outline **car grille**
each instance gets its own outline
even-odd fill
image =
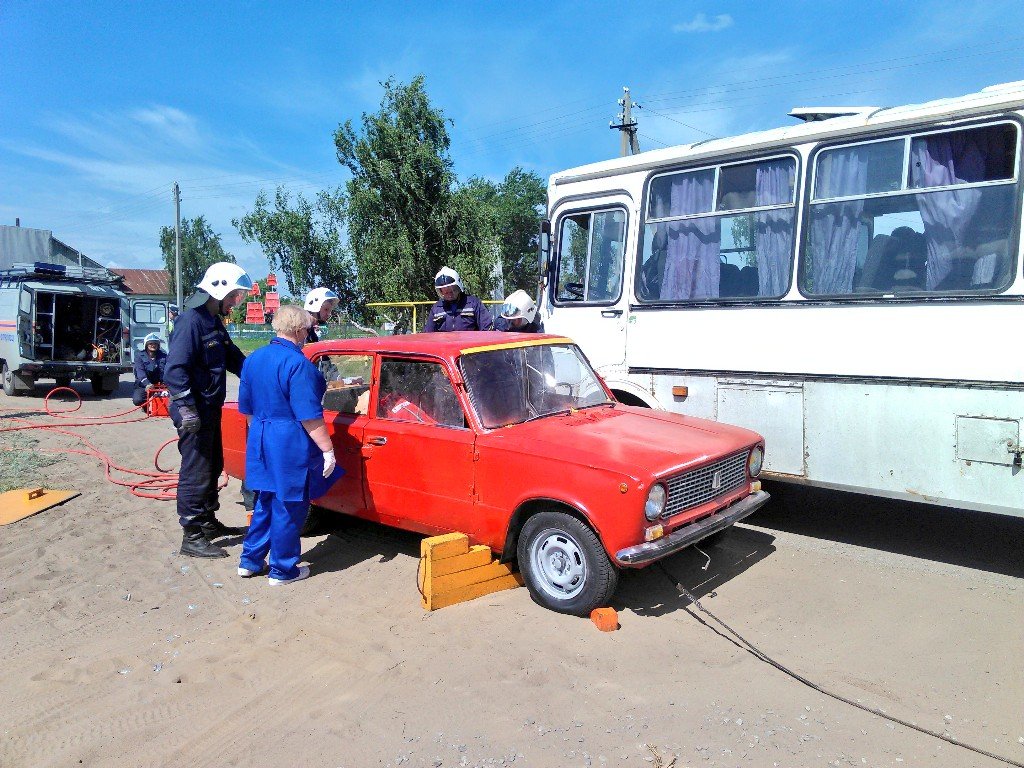
[[[668,493],[665,511],[662,516],[666,518],[677,514],[691,508],[696,507],[735,490],[746,482],[746,471],[747,453],[744,452],[691,471],[669,478],[665,483]],[[719,472],[719,485],[715,488],[715,477]]]

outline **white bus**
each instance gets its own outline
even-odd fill
[[[659,150],[570,169],[550,177],[548,213],[552,244],[542,252],[541,315],[547,330],[574,338],[623,402],[748,426],[766,436],[768,478],[1024,517],[1024,432],[1024,279],[1021,264],[1021,136],[1024,125],[1024,82],[990,87],[968,96],[903,107],[794,110],[802,122],[789,127]]]

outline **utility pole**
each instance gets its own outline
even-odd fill
[[[621,150],[620,155],[624,157],[630,154],[638,154],[640,150],[637,134],[637,124],[632,115],[632,108],[641,109],[641,104],[631,102],[630,91],[629,87],[623,87],[624,97],[618,100],[618,104],[622,107],[622,111],[617,115],[619,123],[610,122],[609,128],[621,131]]]
[[[175,213],[176,217],[175,226],[175,270],[176,304],[179,312],[183,311],[183,299],[181,279],[180,225],[180,189],[178,183],[174,182],[173,190],[175,201]]]

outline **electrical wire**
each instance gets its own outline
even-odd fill
[[[675,578],[661,562],[656,562],[666,579],[701,612],[708,615],[714,622],[724,628],[734,639],[724,636],[728,640],[755,657],[805,685],[829,697],[899,725],[1018,768],[1024,768],[1024,764],[1015,760],[967,743],[942,733],[915,724],[903,719],[888,714],[877,708],[868,706],[823,687],[778,662],[753,644],[703,606],[700,602],[680,581]],[[717,630],[691,611],[686,611],[699,622],[718,634]]]

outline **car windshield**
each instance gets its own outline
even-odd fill
[[[613,403],[596,375],[574,344],[542,344],[510,347],[462,354],[461,365],[472,403],[484,427],[494,428],[580,408]]]

